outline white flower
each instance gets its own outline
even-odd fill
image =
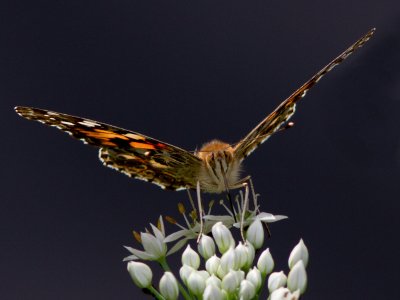
[[[212,228],[212,233],[215,241],[218,247],[220,253],[225,253],[229,248],[234,247],[235,243],[235,242],[230,231],[222,222],[217,222]]]
[[[167,251],[167,247],[164,241],[165,236],[163,232],[156,227],[154,225],[150,224],[153,231],[154,235],[144,232],[140,233],[140,237],[142,245],[145,251],[141,251],[130,247],[125,246],[125,248],[133,254],[133,255],[123,260],[138,259],[156,261],[165,258]]]
[[[187,284],[187,280],[192,272],[196,271],[195,269],[187,265],[183,265],[180,269],[179,273],[182,280],[185,284]]]
[[[130,261],[127,265],[127,269],[131,277],[136,285],[140,288],[146,288],[150,286],[151,285],[152,277],[152,272],[150,268],[145,264],[140,262]]]
[[[189,289],[192,293],[198,297],[200,297],[203,293],[205,289],[205,280],[203,276],[204,275],[199,274],[199,272],[195,271],[193,271],[189,276],[187,280],[187,285]]]
[[[300,295],[299,291],[292,293],[286,288],[281,287],[273,292],[270,296],[270,300],[295,300],[299,299]]]
[[[211,285],[207,285],[207,286],[204,291],[203,296],[203,300],[221,300],[225,299],[224,296],[224,295],[220,289],[216,286],[212,284]]]
[[[255,267],[249,271],[246,276],[246,279],[252,283],[256,289],[257,292],[260,288],[262,284],[262,279],[261,272]]]
[[[307,267],[309,256],[308,250],[304,243],[302,239],[301,239],[298,244],[294,247],[289,257],[288,264],[290,269],[300,260],[302,260],[304,264],[304,267]]]
[[[268,279],[268,289],[270,293],[277,289],[285,286],[287,281],[287,278],[285,274],[284,274],[282,270],[281,272],[275,272],[270,275]]]
[[[221,288],[221,281],[218,277],[213,274],[207,279],[206,280],[206,286],[213,285],[217,286],[215,287]]]
[[[238,259],[236,252],[234,248],[231,248],[223,254],[220,261],[220,267],[224,273],[228,273],[231,270],[236,270],[239,268]]]
[[[275,222],[288,218],[287,216],[281,215],[274,215],[270,213],[263,212],[259,212],[254,218],[259,220],[262,222],[267,223],[271,223]]]
[[[298,290],[300,291],[300,295],[304,293],[307,285],[307,277],[303,261],[299,260],[292,268],[289,273],[288,275],[287,286],[291,292]]]
[[[217,274],[218,269],[220,265],[220,258],[219,258],[215,255],[213,255],[213,256],[209,258],[206,262],[206,263],[205,267],[209,274]]]
[[[191,266],[193,268],[197,270],[199,268],[200,264],[200,258],[198,254],[192,249],[191,249],[190,245],[187,245],[187,247],[185,251],[183,252],[182,257],[182,264],[185,265]]]
[[[247,269],[252,265],[255,255],[255,250],[252,244],[250,243],[243,244],[241,241],[235,249],[236,255],[238,259],[238,267],[241,268]]]
[[[246,239],[253,245],[255,249],[260,249],[262,246],[264,242],[264,230],[261,221],[257,219],[253,222],[252,222],[248,229],[246,233]]]
[[[166,300],[174,300],[178,299],[179,293],[178,284],[176,279],[172,273],[170,272],[165,272],[161,279],[160,278],[159,288],[160,292]]]
[[[236,271],[230,271],[227,275],[226,274],[222,280],[222,282],[221,287],[229,294],[235,293],[236,289],[238,288],[240,283],[240,279],[237,274]]]
[[[203,234],[198,245],[198,250],[201,256],[206,260],[215,254],[215,244],[212,238],[208,236]]]
[[[210,278],[210,274],[206,271],[205,270],[204,270],[197,271],[198,274],[202,276],[205,281],[206,281]]]
[[[240,288],[239,293],[240,299],[245,300],[249,300],[253,298],[256,294],[256,289],[252,282],[251,282],[247,280],[242,280],[240,284]]]
[[[274,261],[270,253],[269,248],[268,248],[262,252],[258,260],[257,265],[258,270],[262,273],[263,276],[265,276],[269,274],[273,270],[274,266]]]

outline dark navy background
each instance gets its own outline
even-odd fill
[[[333,1],[138,1],[134,0],[100,1],[53,1],[2,1],[0,5],[0,85],[1,163],[0,228],[0,294],[2,299],[138,299],[145,297],[132,283],[121,260],[127,253],[121,245],[137,246],[131,235],[131,229],[141,230],[161,214],[179,218],[176,208],[177,201],[186,201],[186,193],[166,192],[151,184],[133,180],[101,165],[97,159],[97,151],[70,138],[58,131],[20,118],[12,111],[15,105],[34,106],[94,119],[137,131],[190,150],[213,138],[235,143],[299,86],[333,58],[373,27],[378,27],[374,38],[320,82],[298,106],[293,129],[273,137],[245,160],[245,174],[252,174],[264,211],[288,215],[289,219],[272,225],[273,237],[267,242],[277,263],[277,270],[287,270],[286,260],[291,249],[302,236],[310,251],[309,284],[305,299],[380,299],[398,296],[399,269],[400,149],[399,117],[400,101],[400,6],[398,1],[341,0]]]

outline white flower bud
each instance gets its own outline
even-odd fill
[[[187,280],[191,273],[197,270],[187,265],[183,265],[180,269],[179,274],[180,272],[180,276],[183,282],[187,285]]]
[[[221,253],[225,253],[229,248],[234,247],[235,243],[235,242],[231,233],[227,227],[221,222],[217,222],[219,223],[214,224],[212,228],[212,234],[220,252]]]
[[[198,274],[202,276],[202,278],[206,281],[209,277],[210,279],[210,275],[207,271],[203,270],[200,270],[202,271],[197,271]]]
[[[288,275],[287,286],[291,292],[298,290],[300,291],[300,295],[304,293],[307,285],[307,275],[305,269],[304,264],[302,260],[299,260],[292,268],[289,273]]]
[[[203,293],[205,289],[206,285],[205,284],[205,280],[201,274],[198,273],[200,272],[194,271],[189,275],[189,276],[187,280],[187,285],[189,289],[192,293],[198,297],[200,297]]]
[[[170,272],[165,272],[161,279],[160,278],[159,288],[160,292],[166,300],[174,300],[178,299],[179,293],[178,284],[176,279],[172,273]]]
[[[254,258],[255,254],[255,250],[253,246],[250,242],[244,244],[240,241],[238,245],[235,249],[237,258],[238,258],[238,267],[247,269],[248,268],[252,265]]]
[[[281,287],[273,292],[272,293],[270,296],[270,300],[298,300],[300,296],[299,290],[293,293],[292,293],[286,288]]]
[[[130,261],[127,265],[127,269],[131,277],[136,285],[140,288],[146,288],[150,286],[151,285],[152,277],[152,272],[150,268],[145,264],[140,262]]]
[[[262,246],[264,242],[264,230],[262,224],[260,220],[257,219],[252,222],[247,231],[246,235],[246,239],[253,245],[255,249],[260,249]]]
[[[247,251],[245,248],[245,247],[242,242],[238,242],[240,243],[236,246],[235,250],[238,261],[238,267],[240,268],[244,267],[247,261]]]
[[[226,274],[222,280],[222,282],[221,287],[229,294],[230,294],[234,293],[239,286],[240,282],[238,276],[235,271],[230,271],[227,275]]]
[[[142,231],[141,235],[141,239],[142,245],[146,253],[150,255],[152,258],[152,260],[158,260],[166,256],[167,251],[167,247],[165,243],[163,241],[148,233],[143,233]]]
[[[243,280],[242,282],[241,280],[239,294],[241,300],[249,300],[255,297],[256,293],[256,289],[254,285],[249,281],[247,280]]]
[[[261,272],[255,267],[249,271],[246,276],[246,279],[252,283],[256,289],[257,292],[260,288],[262,284],[262,279]]]
[[[238,260],[235,249],[234,248],[230,248],[229,250],[222,255],[220,262],[220,266],[225,273],[229,272],[231,270],[237,270],[238,268]]]
[[[215,244],[212,238],[208,236],[203,234],[198,245],[198,250],[201,256],[206,260],[208,259],[215,254]]]
[[[228,272],[228,271],[223,270],[220,265],[217,270],[217,271],[216,275],[220,278],[222,279]]]
[[[212,284],[211,285],[207,285],[207,286],[204,291],[203,296],[203,300],[221,300],[225,299],[224,296],[224,295],[220,289],[216,286]]]
[[[212,275],[207,279],[206,280],[206,286],[213,285],[214,285],[220,289],[221,287],[221,280],[213,274],[214,275]]]
[[[216,274],[218,269],[220,265],[220,258],[215,255],[211,256],[206,262],[205,267],[209,274]]]
[[[288,262],[289,267],[291,270],[293,266],[300,260],[302,260],[304,264],[304,267],[306,267],[308,263],[309,257],[308,249],[307,248],[304,243],[302,239],[301,239],[298,244],[294,247],[290,254]]]
[[[275,272],[270,275],[268,279],[268,289],[270,293],[277,289],[285,286],[287,281],[287,278],[285,274],[284,274],[282,270],[281,272]]]
[[[187,247],[183,253],[182,256],[182,263],[183,265],[187,265],[197,270],[199,268],[200,264],[200,258],[198,254],[192,249],[191,249],[190,245],[187,245]]]
[[[258,260],[257,265],[258,270],[262,273],[263,276],[265,276],[272,272],[272,271],[274,267],[274,261],[270,253],[268,248],[262,252]]]

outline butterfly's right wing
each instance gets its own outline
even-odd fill
[[[177,190],[189,187],[194,189],[202,161],[191,153],[178,147],[157,140],[138,133],[96,121],[42,109],[18,106],[15,109],[18,114],[23,117],[30,120],[34,120],[59,129],[84,142],[100,148],[99,157],[103,164],[109,167],[117,170],[131,177],[151,182],[156,184],[164,188]]]
[[[327,73],[344,60],[356,50],[368,41],[375,31],[375,27],[368,32],[368,33],[358,40],[341,54],[333,60],[298,89],[283,102],[269,115],[260,123],[243,139],[234,147],[235,157],[241,160],[243,159],[256,149],[258,145],[266,140],[291,118],[295,111],[296,102],[306,95],[307,91],[323,77]]]

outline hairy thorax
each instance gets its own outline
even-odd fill
[[[211,141],[211,142],[204,144],[200,150],[194,154],[203,161],[199,175],[199,180],[201,188],[204,191],[212,193],[220,193],[227,190],[237,188],[241,186],[240,175],[240,161],[235,158],[233,148],[229,144],[216,140]]]

